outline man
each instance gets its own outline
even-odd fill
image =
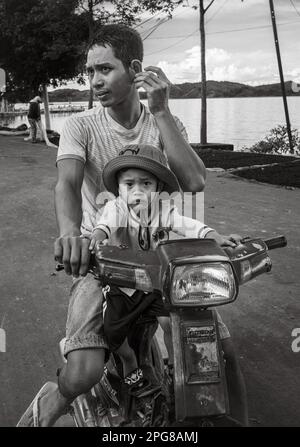
[[[146,143],[151,144],[164,151],[170,167],[177,177],[183,191],[196,192],[203,190],[206,176],[204,164],[188,144],[185,130],[181,122],[172,116],[168,107],[169,82],[163,72],[158,68],[152,66],[142,69],[143,45],[139,34],[133,29],[120,25],[103,26],[90,45],[87,56],[87,70],[95,95],[99,98],[102,108],[85,112],[70,118],[66,123],[61,136],[57,159],[58,179],[55,191],[56,212],[60,236],[55,241],[55,259],[64,263],[66,273],[75,277],[72,287],[67,326],[67,338],[64,353],[67,359],[67,363],[60,372],[57,385],[49,383],[44,386],[24,415],[18,425],[30,425],[51,426],[66,410],[75,397],[89,390],[102,376],[107,347],[103,331],[102,292],[97,282],[87,274],[89,259],[89,236],[95,223],[95,217],[97,212],[96,197],[103,190],[102,177],[102,169],[107,162],[116,156],[124,145],[131,143]],[[79,322],[83,312],[86,317],[85,329],[91,327],[91,319],[95,320],[96,314],[98,323],[97,334],[93,332],[87,336],[82,336],[82,326]],[[144,88],[148,98],[148,109],[139,101],[138,88]],[[81,316],[72,313],[72,309],[81,307]]]
[[[42,100],[40,96],[36,96],[30,101],[29,106],[29,108],[27,116],[30,126],[30,134],[32,142],[33,143],[37,143],[37,142],[36,138],[38,126],[40,130],[41,128],[41,121],[40,104]]]

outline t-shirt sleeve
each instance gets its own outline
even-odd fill
[[[126,206],[122,201],[117,198],[113,200],[108,201],[100,212],[96,216],[96,224],[94,229],[99,229],[103,230],[106,234],[108,238],[115,232],[118,228],[127,226],[127,218],[128,214]]]
[[[72,158],[77,159],[85,163],[86,159],[87,135],[86,130],[78,118],[74,117],[69,117],[66,121],[63,128],[61,133],[58,151],[57,156],[57,161],[68,158]]]
[[[172,206],[168,214],[168,226],[172,231],[181,236],[189,238],[204,238],[211,231],[213,231],[213,229],[209,227],[202,222],[185,216],[180,215],[176,206]]]

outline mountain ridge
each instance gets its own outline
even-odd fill
[[[207,81],[207,98],[253,97],[282,96],[280,83],[270,84],[265,84],[256,86],[252,86],[245,84],[236,82],[224,81]],[[67,89],[59,89],[49,92],[49,102],[88,101],[89,95],[89,89],[83,90],[65,88]],[[186,82],[181,84],[172,84],[170,90],[170,99],[178,99],[201,98],[201,83],[199,82],[194,83]],[[300,86],[297,93],[292,90],[292,81],[285,82],[286,94],[289,96],[300,96]],[[146,99],[146,93],[141,91],[140,95],[141,99]]]

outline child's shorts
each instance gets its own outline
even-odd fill
[[[106,298],[106,309],[104,317],[104,331],[107,341],[110,350],[115,351],[120,347],[126,338],[133,323],[135,323],[141,315],[149,317],[169,316],[169,312],[165,308],[163,303],[161,294],[156,291],[149,293],[145,293],[141,291],[135,291],[131,297],[117,287],[111,286],[107,289]],[[221,340],[231,337],[228,329],[217,312],[219,331]]]

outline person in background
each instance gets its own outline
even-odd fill
[[[37,133],[37,128],[42,129],[41,123],[41,119],[40,104],[42,100],[40,96],[35,96],[29,103],[29,108],[27,116],[30,126],[30,135],[32,142],[33,143],[37,143],[36,137]]]

